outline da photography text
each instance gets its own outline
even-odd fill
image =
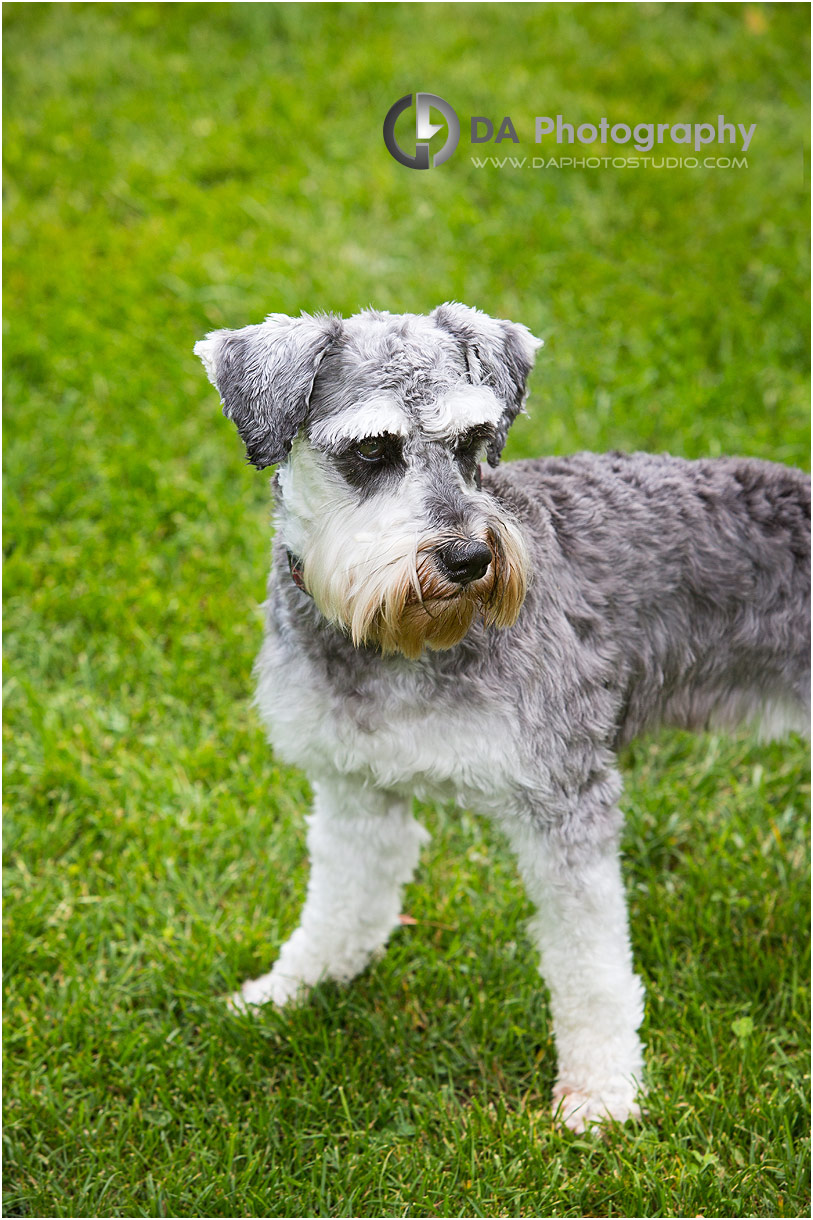
[[[726,150],[747,152],[756,131],[756,125],[729,121],[724,114],[717,115],[715,122],[614,122],[605,116],[584,123],[559,115],[537,115],[532,122],[516,124],[510,116],[495,118],[484,115],[471,115],[468,126],[470,145],[475,146],[532,143],[544,150],[554,145],[626,145],[642,154],[664,146],[688,146],[698,153],[716,144]],[[383,134],[388,152],[404,167],[423,170],[436,167],[450,159],[461,140],[461,122],[453,107],[437,94],[419,93],[405,95],[391,106],[384,121]],[[414,121],[408,127],[403,122],[396,137],[396,121],[414,106]],[[442,146],[433,153],[429,150],[432,137],[443,130],[447,134]],[[443,121],[432,121],[435,115]]]

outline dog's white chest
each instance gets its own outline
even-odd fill
[[[426,799],[451,800],[488,811],[493,803],[499,807],[516,787],[521,766],[516,747],[517,729],[508,710],[479,708],[447,696],[437,708],[420,697],[407,679],[389,691],[387,699],[368,703],[358,690],[343,697],[326,687],[306,657],[285,653],[270,636],[265,643],[257,663],[257,704],[277,756],[316,777],[337,772],[359,776],[379,787]]]

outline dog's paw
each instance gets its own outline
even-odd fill
[[[581,1091],[564,1084],[558,1084],[553,1091],[553,1115],[556,1122],[562,1124],[578,1135],[590,1129],[599,1130],[602,1124],[615,1121],[620,1123],[641,1118],[641,1108],[637,1099],[640,1088],[636,1083],[625,1078],[621,1078],[594,1092]]]
[[[269,1003],[280,1008],[302,997],[307,989],[306,984],[295,978],[281,975],[273,971],[256,979],[246,981],[239,990],[227,998],[227,1006],[231,1011],[245,1013]]]

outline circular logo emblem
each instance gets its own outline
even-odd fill
[[[453,108],[443,99],[431,93],[416,93],[415,98],[415,154],[411,155],[403,151],[395,140],[395,124],[400,115],[412,106],[412,95],[408,94],[397,101],[389,110],[384,121],[383,130],[384,140],[389,153],[403,166],[415,169],[427,169],[441,165],[450,158],[457,146],[460,136],[460,122]],[[432,108],[441,113],[448,129],[447,139],[442,148],[430,159],[429,142],[436,133],[442,130],[444,125],[432,123],[431,116]]]

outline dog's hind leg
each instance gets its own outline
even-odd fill
[[[314,782],[314,806],[308,821],[308,845],[311,869],[300,925],[282,947],[279,958],[268,974],[245,983],[231,1002],[237,1008],[271,1002],[282,1006],[325,977],[345,982],[360,972],[377,950],[383,947],[399,920],[402,886],[410,879],[417,864],[421,845],[430,837],[411,814],[410,803],[340,775],[329,781]]]
[[[540,971],[549,989],[559,1070],[553,1094],[554,1116],[578,1133],[593,1123],[641,1116],[637,1096],[642,1087],[643,1063],[642,1048],[637,1032],[643,1017],[643,985],[633,972],[625,898],[618,855],[618,830],[610,831],[594,844],[588,841],[568,842],[554,832],[513,821],[504,825],[517,855],[521,874],[538,912],[530,926],[540,957]]]

